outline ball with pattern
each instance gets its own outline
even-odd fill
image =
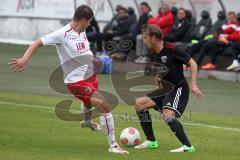
[[[139,144],[141,138],[140,134],[138,130],[132,127],[128,127],[130,128],[124,128],[126,129],[122,130],[120,137],[120,140],[123,145],[131,147],[135,146]]]

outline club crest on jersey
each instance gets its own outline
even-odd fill
[[[167,61],[167,56],[162,56],[161,59],[161,61],[165,64]]]
[[[88,86],[85,90],[85,92],[90,93],[92,92],[92,89],[89,87]]]

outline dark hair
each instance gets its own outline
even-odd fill
[[[186,10],[182,7],[179,7],[181,8],[178,8],[178,10],[183,10],[186,14]]]
[[[93,12],[91,8],[89,6],[85,5],[82,5],[78,7],[75,12],[73,18],[75,20],[79,20],[84,19],[88,20],[92,18],[93,16]]]
[[[135,10],[131,7],[128,7],[127,10],[128,14],[132,15],[135,14]]]
[[[145,2],[141,2],[140,5],[142,5],[146,6],[149,10],[150,12],[151,10],[151,8],[148,3],[144,1]]]
[[[159,27],[158,25],[149,24],[147,25],[143,25],[142,29],[142,33],[146,33],[147,32],[151,37],[154,36],[159,40],[163,40],[163,36],[162,31]]]
[[[118,11],[122,11],[121,10],[126,12],[127,14],[128,12],[128,10],[124,7],[122,5],[121,9],[120,7]]]

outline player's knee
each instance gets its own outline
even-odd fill
[[[111,112],[110,107],[104,99],[100,99],[102,100],[99,100],[98,107],[99,111],[102,113],[107,113]]]
[[[162,114],[162,117],[166,124],[168,124],[173,120],[175,119],[175,116],[171,114]]]
[[[137,98],[135,102],[135,108],[137,111],[139,107],[140,108],[142,106],[142,102],[141,98]]]
[[[173,111],[165,110],[163,110],[162,115],[162,119],[168,124],[171,120],[175,118],[175,115]]]

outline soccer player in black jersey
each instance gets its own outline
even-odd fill
[[[159,27],[155,25],[147,25],[143,27],[142,31],[144,43],[152,50],[154,51],[153,59],[156,64],[156,72],[157,74],[155,80],[159,88],[151,93],[149,93],[145,96],[136,99],[135,108],[140,121],[141,126],[146,136],[147,140],[134,148],[157,148],[158,144],[155,138],[152,127],[152,121],[148,109],[153,108],[161,112],[163,119],[182,144],[182,147],[169,151],[171,152],[194,152],[195,150],[184,131],[182,124],[176,119],[182,115],[187,105],[189,97],[189,87],[187,81],[184,76],[183,71],[183,64],[184,64],[190,67],[191,75],[191,80],[190,89],[193,94],[198,97],[202,97],[203,95],[202,91],[198,88],[197,83],[197,66],[194,60],[186,53],[180,49],[173,43],[164,42],[162,33]],[[160,91],[158,95],[158,91],[162,90],[164,86],[161,85],[162,82],[167,82],[172,85],[172,90],[171,90],[163,95]]]

